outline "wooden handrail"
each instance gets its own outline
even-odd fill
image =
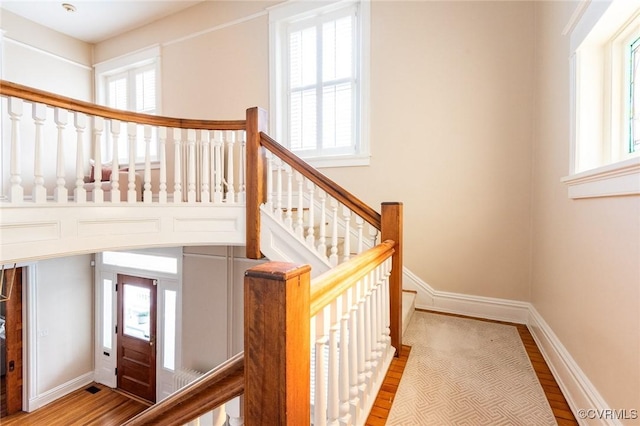
[[[274,153],[292,167],[325,191],[329,195],[337,200],[374,227],[379,230],[381,229],[381,215],[362,201],[348,191],[331,180],[270,137],[266,133],[261,133],[261,144],[270,151]]]
[[[128,122],[132,122],[170,128],[180,128],[214,130],[244,130],[246,126],[246,120],[206,120],[175,118],[124,111],[66,97],[0,79],[0,95],[17,97],[28,101],[42,103],[54,107],[58,107],[91,115]]]
[[[310,316],[314,316],[332,301],[336,299],[356,282],[361,279],[372,270],[394,254],[395,241],[387,240],[376,246],[331,269],[314,279],[310,291]]]
[[[140,426],[153,424],[172,425],[183,425],[211,411],[232,399],[244,393],[244,353],[241,352],[220,365],[159,403],[149,408],[123,424],[123,426]]]

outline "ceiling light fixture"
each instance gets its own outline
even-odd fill
[[[76,11],[76,7],[73,5],[69,3],[62,3],[62,7],[68,12],[72,13]]]

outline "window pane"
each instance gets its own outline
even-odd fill
[[[165,256],[153,255],[125,252],[114,252],[108,251],[103,253],[103,263],[109,265],[119,266],[153,271],[177,274],[177,259]]]
[[[136,112],[154,113],[156,108],[156,90],[155,70],[151,69],[136,74]]]
[[[316,88],[298,92],[293,92],[290,97],[290,104],[291,108],[290,113],[290,141],[292,149],[315,149],[317,145],[317,111]]]
[[[104,349],[112,349],[113,320],[112,296],[113,281],[105,278],[103,281],[103,322],[102,320],[103,328],[102,334],[103,340],[102,345]]]
[[[323,92],[323,148],[344,147],[348,147],[352,145],[352,90],[351,82],[337,85],[324,87]]]
[[[175,370],[175,349],[176,327],[176,310],[177,306],[176,301],[176,292],[172,290],[165,290],[164,303],[165,301],[164,312],[164,330],[163,365],[166,369]]]
[[[108,87],[107,94],[108,94],[107,105],[112,108],[121,109],[125,110],[128,108],[127,101],[127,80],[126,75],[121,77],[113,77],[109,79],[108,83]]]
[[[322,55],[323,81],[327,81],[336,79],[349,78],[352,76],[352,51],[353,47],[352,32],[352,17],[348,16],[343,18],[323,24],[323,50]]]
[[[316,44],[316,28],[312,27],[298,31],[292,32],[289,37],[289,57],[290,67],[289,71],[290,75],[289,82],[292,89],[303,86],[316,84],[317,65]]]
[[[151,292],[150,289],[136,286],[131,284],[124,284],[123,289],[123,316],[124,326],[123,331],[126,335],[148,341],[150,340],[150,319],[151,303],[150,296]]]

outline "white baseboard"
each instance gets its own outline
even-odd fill
[[[72,392],[90,384],[94,381],[94,372],[92,371],[85,374],[34,397],[29,400],[27,412],[31,412],[48,404]]]
[[[526,324],[529,316],[529,303],[511,300],[461,294],[435,290],[405,267],[403,271],[403,289],[417,291],[416,308],[477,317],[495,320]]]
[[[546,322],[533,306],[529,307],[529,314],[528,327],[534,339],[570,407],[580,425],[621,425],[620,420],[605,418],[616,416],[599,393]],[[580,417],[582,412],[586,413],[582,417],[591,417],[587,419]]]
[[[406,268],[403,268],[403,289],[418,291],[415,303],[416,308],[488,319],[526,324],[576,418],[580,425],[591,425],[613,426],[622,425],[619,419],[609,418],[616,415],[599,393],[546,322],[530,303],[504,299],[500,299],[446,292],[437,291]],[[586,410],[583,416],[589,419],[579,418],[581,410]]]

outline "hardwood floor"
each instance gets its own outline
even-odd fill
[[[45,425],[49,426],[92,425],[118,425],[147,408],[146,404],[99,384],[92,385],[101,390],[94,394],[87,391],[85,387],[33,413],[19,413],[2,419],[1,425]],[[511,325],[516,327],[559,426],[578,425],[560,389],[527,327],[524,325],[473,318],[478,320]],[[393,360],[366,423],[367,426],[381,426],[385,424],[411,350],[410,346],[403,346],[402,356]],[[459,315],[451,315],[456,317],[471,318]]]
[[[12,425],[54,426],[89,425],[119,425],[147,408],[148,406],[121,393],[99,384],[95,383],[70,394],[32,413],[18,413],[2,419],[1,424],[5,426]],[[92,386],[100,391],[93,393],[86,390]]]
[[[515,326],[517,329],[535,372],[541,384],[556,420],[559,426],[571,426],[578,425],[577,421],[534,340],[526,325],[470,317],[466,316],[415,309],[420,311],[490,322]],[[402,357],[394,359],[382,385],[366,423],[367,426],[381,426],[385,424],[405,366],[410,352],[410,347],[403,345]]]

